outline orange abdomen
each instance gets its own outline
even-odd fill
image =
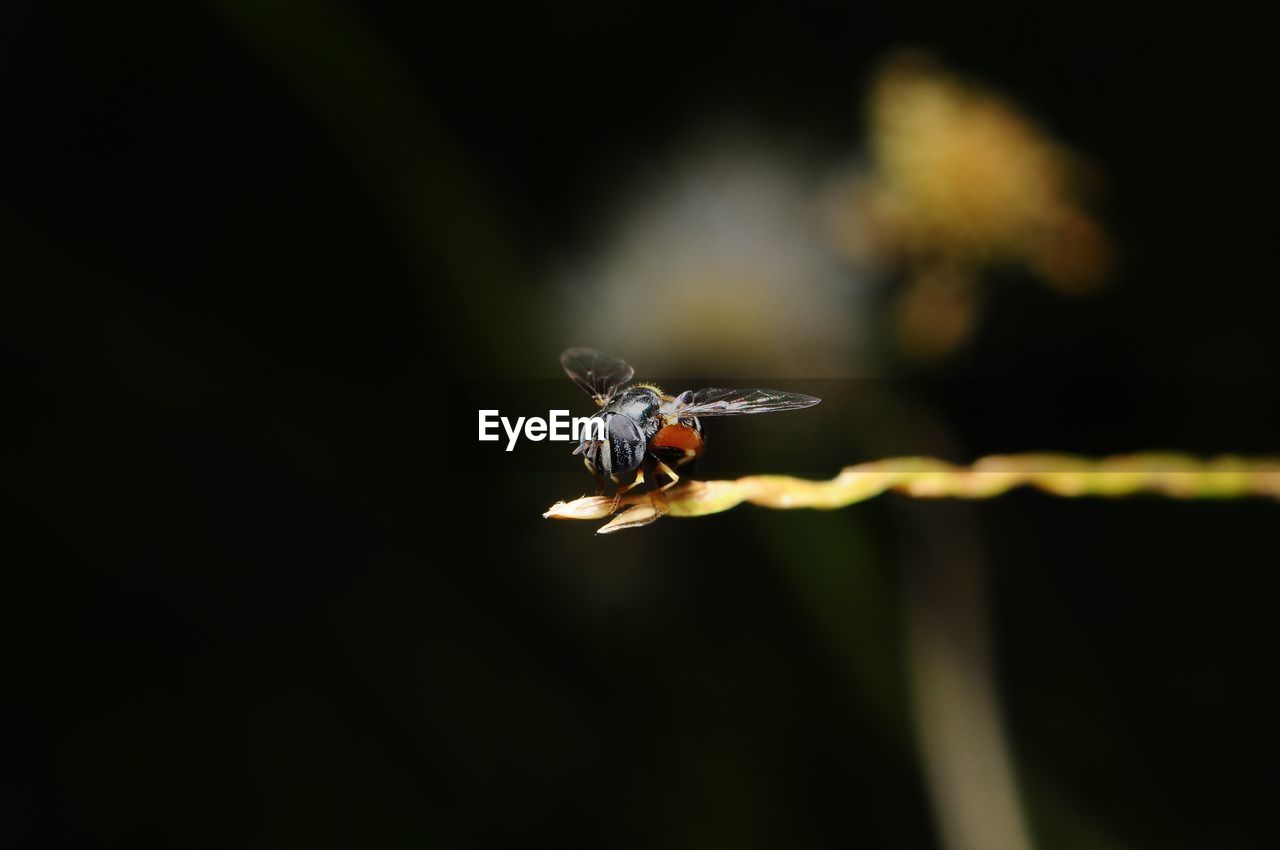
[[[650,441],[650,448],[656,452],[668,453],[675,455],[682,456],[682,461],[691,460],[701,454],[703,447],[702,437],[698,431],[689,426],[677,423],[662,428]]]

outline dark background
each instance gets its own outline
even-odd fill
[[[1036,19],[839,4],[434,8],[412,2],[19,5],[1,33],[8,152],[0,207],[0,323],[8,362],[10,541],[1,594],[14,745],[13,846],[280,846],[961,847],[938,818],[912,710],[911,599],[961,550],[982,569],[966,574],[987,600],[982,618],[1026,818],[1037,847],[1265,847],[1274,821],[1274,504],[1068,501],[1023,492],[975,506],[885,498],[836,513],[739,510],[602,538],[588,524],[544,522],[539,512],[590,487],[564,446],[526,445],[512,455],[474,440],[473,410],[583,407],[555,365],[560,348],[610,340],[565,337],[546,309],[555,263],[590,237],[612,186],[713,112],[780,129],[819,153],[856,144],[865,79],[885,50],[921,44],[1019,99],[1109,175],[1107,222],[1124,258],[1115,287],[1077,301],[1033,285],[998,288],[976,339],[960,355],[926,367],[890,360],[869,378],[822,384],[813,418],[726,424],[705,473],[718,478],[766,470],[827,477],[846,464],[896,453],[929,453],[964,461],[988,452],[1048,449],[1096,454],[1144,449],[1274,454],[1277,423],[1275,51],[1262,27],[1218,10],[1123,23],[1114,14],[1057,5]]]

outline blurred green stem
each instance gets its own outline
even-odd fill
[[[461,146],[433,110],[411,69],[358,9],[342,0],[208,0],[209,4],[278,72],[316,117],[386,220],[419,284],[422,308],[447,349],[466,353],[455,371],[465,374],[499,363],[503,350],[532,351],[538,324],[529,320],[533,306],[520,282],[526,275]]]

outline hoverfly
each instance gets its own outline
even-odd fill
[[[626,362],[590,348],[571,348],[561,353],[560,362],[568,376],[594,399],[600,410],[592,417],[604,420],[604,440],[583,438],[572,454],[582,454],[586,467],[598,483],[597,495],[602,493],[607,479],[618,485],[618,496],[644,482],[646,469],[670,479],[660,490],[664,491],[680,480],[675,468],[691,463],[703,453],[704,439],[700,418],[763,413],[802,409],[820,403],[819,397],[766,389],[733,389],[707,388],[668,395],[655,385],[641,382],[628,385],[635,372]]]

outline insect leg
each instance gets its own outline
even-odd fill
[[[639,485],[644,483],[644,473],[643,468],[637,470],[635,479],[626,485],[620,485],[616,491],[611,510],[611,513],[616,512],[620,503],[622,496],[627,492]]]
[[[680,477],[673,469],[660,459],[655,458],[656,469],[670,478],[671,480],[660,488],[660,491],[664,492],[679,482]]]
[[[661,516],[667,515],[669,512],[668,500],[666,494],[666,486],[650,492],[650,503],[656,515]]]

